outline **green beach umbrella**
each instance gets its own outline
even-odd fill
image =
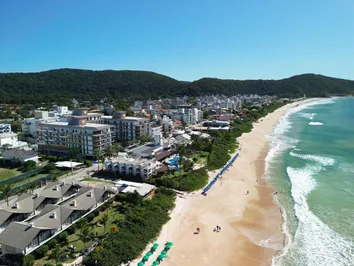
[[[160,262],[158,261],[154,261],[153,264],[153,266],[156,266],[160,264]]]
[[[164,256],[167,254],[167,251],[163,250],[161,253],[161,255],[165,255]]]
[[[159,260],[161,260],[166,256],[161,254],[160,254],[158,257]]]
[[[165,249],[166,251],[170,249],[172,247],[170,246],[166,246]]]
[[[149,257],[153,254],[151,252],[147,252],[145,256],[147,256]]]
[[[158,248],[159,244],[157,243],[155,243],[152,248],[154,250],[156,250]]]
[[[144,261],[147,261],[149,258],[150,257],[145,255],[143,258]]]
[[[168,246],[172,246],[173,244],[173,242],[168,242],[167,244]]]
[[[145,265],[144,264],[144,262],[140,262],[136,265],[141,266]]]

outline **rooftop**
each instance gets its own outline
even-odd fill
[[[124,193],[132,193],[135,191],[137,191],[141,196],[145,196],[151,192],[152,190],[156,188],[156,187],[150,184],[145,183],[141,183],[126,181],[122,180],[115,182],[118,189],[119,190]]]
[[[87,123],[84,125],[69,125],[68,122],[60,122],[56,121],[56,122],[45,123],[41,123],[41,125],[46,126],[64,127],[77,128],[84,128],[93,129],[108,128],[111,126],[106,124]]]
[[[157,152],[158,151],[163,150],[163,146],[159,145],[156,145],[156,146],[151,143],[149,143],[135,148],[130,151],[136,155],[146,157]]]

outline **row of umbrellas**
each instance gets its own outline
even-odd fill
[[[216,176],[203,190],[203,193],[206,193],[214,184],[219,178],[220,176],[221,175],[230,167],[237,158],[239,156],[238,152],[231,160]]]
[[[164,249],[157,258],[159,260],[154,261],[152,265],[155,266],[160,264],[160,261],[164,259],[167,254],[167,252],[173,245],[173,243],[171,242],[167,242]],[[151,249],[151,251],[147,252],[143,258],[142,261],[137,264],[139,266],[143,266],[145,263],[150,257],[153,253],[155,251],[156,251],[159,245],[158,243],[155,243]]]

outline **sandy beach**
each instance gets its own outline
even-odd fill
[[[269,146],[266,136],[271,134],[274,127],[282,116],[290,109],[300,103],[296,102],[284,106],[255,123],[252,132],[242,135],[239,139],[239,157],[233,165],[209,191],[207,196],[202,196],[200,191],[183,196],[177,196],[176,207],[171,214],[171,220],[164,226],[160,235],[156,241],[160,246],[157,255],[163,248],[163,244],[168,241],[172,241],[174,245],[161,265],[191,265],[195,266],[210,265],[245,265],[249,266],[258,265],[270,265],[272,256],[284,246],[284,237],[281,231],[282,218],[280,209],[273,201],[273,191],[262,178],[265,166],[265,158],[269,150]],[[221,227],[220,233],[212,231],[217,225]],[[197,226],[200,228],[200,234],[195,234]],[[209,174],[212,179],[218,171]],[[152,256],[151,262],[156,258]]]

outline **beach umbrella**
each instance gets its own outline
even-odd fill
[[[143,263],[142,261],[137,264],[139,266],[143,266],[144,265],[144,261]]]
[[[147,252],[145,256],[147,256],[149,257],[153,254],[151,252]]]
[[[163,250],[161,253],[161,255],[165,255],[164,256],[167,254],[167,251]]]
[[[160,254],[158,257],[159,261],[160,260],[164,259],[165,256]]]
[[[165,248],[165,250],[168,250],[172,247],[167,245]]]
[[[150,257],[145,255],[143,258],[144,261],[147,261],[149,258]]]
[[[172,246],[173,244],[173,242],[168,242],[167,245]]]
[[[161,263],[158,261],[154,261],[153,264],[153,266],[159,265]]]

